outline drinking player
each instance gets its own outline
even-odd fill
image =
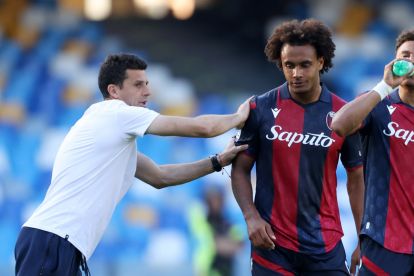
[[[362,265],[359,275],[414,275],[414,171],[412,167],[414,160],[414,78],[407,75],[399,77],[392,73],[393,63],[397,60],[404,59],[414,63],[414,29],[401,32],[396,40],[396,58],[385,66],[383,80],[370,91],[355,99],[346,105],[335,115],[332,125],[333,129],[341,136],[354,132],[359,129],[363,140],[364,164],[364,174],[366,186],[365,208],[360,239],[361,243]]]

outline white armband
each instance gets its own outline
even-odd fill
[[[373,88],[372,89],[380,95],[381,99],[382,100],[391,93],[394,89],[390,86],[383,80],[380,82]]]

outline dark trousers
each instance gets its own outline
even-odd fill
[[[15,255],[16,263],[15,270],[16,276],[26,276],[37,275],[50,276],[54,275],[59,276],[78,276],[82,275],[80,268],[81,264],[84,264],[84,258],[80,251],[73,246],[68,240],[69,237],[65,238],[62,238],[55,234],[37,229],[27,227],[23,227],[20,232],[15,248]]]
[[[341,241],[339,241],[337,245],[329,252],[318,254],[305,254],[297,252],[278,246],[274,250],[253,249],[252,254],[252,276],[270,276],[281,275],[285,276],[289,275],[316,276],[324,275],[329,276],[346,276],[350,274],[346,263],[345,251]]]
[[[368,236],[362,234],[361,241],[361,251],[362,265],[359,271],[359,275],[363,276],[380,275],[414,275],[414,255],[410,254],[406,254],[398,253],[388,250]]]

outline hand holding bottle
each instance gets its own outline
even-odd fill
[[[393,63],[393,74],[397,76],[404,76],[408,74],[410,75],[408,76],[413,76],[414,74],[414,70],[413,72],[414,65],[412,62],[405,60],[398,60]]]

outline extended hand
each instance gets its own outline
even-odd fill
[[[248,147],[248,145],[244,145],[236,146],[235,143],[235,139],[233,136],[229,142],[225,149],[219,155],[218,159],[222,167],[229,165],[239,152],[246,150]]]
[[[275,244],[276,238],[270,225],[258,215],[257,215],[247,220],[249,238],[255,248],[256,247],[271,250],[275,248]]]
[[[356,267],[360,265],[360,260],[361,258],[360,253],[360,249],[359,242],[358,244],[351,256],[351,262],[350,271],[351,275],[355,275],[356,271]]]
[[[250,101],[253,97],[253,96],[249,98],[244,102],[240,105],[237,111],[237,114],[240,119],[240,123],[235,127],[238,129],[242,129],[249,115],[250,109]]]

